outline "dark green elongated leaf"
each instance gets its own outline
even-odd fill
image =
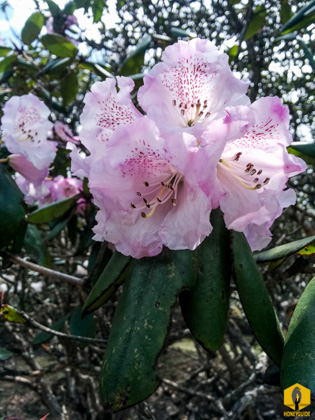
[[[259,32],[262,28],[264,24],[267,12],[264,9],[254,14],[248,25],[244,38],[244,40],[247,40],[251,38]]]
[[[18,58],[16,64],[18,68],[21,68],[25,70],[30,74],[35,74],[38,70],[38,68],[36,66],[21,58]],[[24,82],[25,84],[25,79]]]
[[[295,149],[297,148],[288,147],[287,149],[288,153],[292,154],[304,160],[307,164],[311,165],[315,165],[315,157],[313,157],[308,154],[303,153],[301,150],[303,148],[302,146],[300,150]],[[303,144],[307,145],[310,143],[302,143],[303,146]]]
[[[6,169],[3,164],[0,164],[0,249],[8,245],[12,241],[14,241],[21,232],[21,227],[25,225],[25,209],[23,201],[23,196],[22,194]],[[22,237],[23,240],[24,233]]]
[[[44,46],[53,54],[54,54],[59,57],[74,57],[77,53],[77,49],[74,44],[73,44],[64,37],[58,34],[47,34],[43,36],[42,35],[41,40]]]
[[[302,249],[306,246],[310,244],[315,240],[315,235],[310,237],[305,238],[289,243],[264,251],[258,253],[254,255],[255,260],[258,262],[274,261],[284,257],[287,257]]]
[[[79,195],[75,195],[75,196],[64,199],[47,205],[33,212],[28,215],[28,222],[35,224],[47,223],[62,215],[73,206],[79,197]]]
[[[54,18],[60,11],[60,9],[58,5],[52,0],[46,0],[46,2],[48,6],[50,11]]]
[[[24,246],[28,255],[33,257],[38,264],[42,266],[49,267],[51,264],[51,257],[48,251],[47,247],[40,231],[34,225],[28,224],[24,242]]]
[[[48,73],[52,73],[59,72],[57,73],[64,71],[70,65],[73,60],[73,59],[69,57],[64,57],[66,58],[60,58],[51,60],[44,66],[43,70]]]
[[[315,12],[307,14],[306,14],[303,19],[293,26],[282,33],[284,34],[288,34],[292,32],[299,31],[302,29],[306,29],[309,25],[313,24],[315,20]]]
[[[10,53],[13,50],[9,47],[3,46],[0,46],[0,57],[3,57]]]
[[[290,322],[286,339],[281,367],[281,385],[284,390],[297,382],[310,389],[311,393],[315,393],[315,325],[314,321],[315,315],[315,277],[309,283],[299,300]]]
[[[190,33],[180,28],[172,27],[171,30],[171,34],[176,38],[190,38]]]
[[[302,152],[302,153],[311,157],[315,158],[315,142],[293,142],[290,146],[290,148],[292,148],[295,150]]]
[[[100,376],[100,392],[102,400],[116,411],[135,404],[145,399],[155,391],[159,384],[155,368],[157,358],[163,346],[170,321],[170,311],[175,302],[177,294],[184,288],[189,287],[194,283],[195,272],[194,255],[191,251],[179,251],[173,252],[166,250],[157,257],[133,260],[127,280],[116,310],[105,354]]]
[[[64,78],[61,84],[61,92],[63,101],[63,105],[65,106],[69,105],[72,101],[74,101],[78,92],[79,87],[77,73],[71,73],[70,75]]]
[[[138,43],[136,47],[128,56],[122,66],[119,74],[127,76],[134,74],[140,73],[144,62],[144,56],[146,51],[150,45],[152,38],[150,35],[145,35]]]
[[[11,55],[10,55],[4,58],[0,61],[0,73],[4,73],[5,72],[13,69],[13,67],[17,60],[17,58],[15,54]]]
[[[231,259],[229,253],[230,234],[225,225],[221,212],[217,210],[211,213],[211,222],[213,226],[213,231],[203,242],[197,249],[199,260],[196,282],[194,288],[189,292],[183,292],[180,296],[180,301],[183,314],[186,322],[195,339],[207,350],[212,351],[216,351],[222,343],[225,330],[229,305],[229,286],[231,274]]]
[[[39,345],[45,343],[53,338],[54,336],[53,334],[45,331],[42,331],[34,337],[33,341],[33,345]],[[68,314],[63,317],[52,324],[49,328],[55,331],[60,331],[69,317],[71,315],[69,314]]]
[[[96,327],[96,322],[92,314],[88,315],[83,320],[81,316],[82,314],[82,307],[78,307],[73,313],[70,320],[70,334],[73,335],[85,337],[94,338],[96,333],[97,325]],[[83,347],[89,343],[85,342],[81,342],[78,346]]]
[[[291,8],[288,2],[288,0],[284,0],[281,2],[280,13],[280,19],[282,24],[284,24],[291,18],[292,14]]]
[[[68,1],[64,7],[63,12],[63,14],[68,15],[72,15],[76,9],[77,5],[76,6],[76,1]]]
[[[93,21],[94,23],[98,23],[101,19],[103,14],[103,10],[105,6],[106,2],[106,0],[94,0],[94,1],[91,7],[92,7],[93,17]]]
[[[315,61],[314,57],[312,53],[303,40],[301,40],[299,41],[302,46],[303,50],[305,54],[305,56],[308,60],[310,65],[312,66],[313,70],[315,70]],[[314,156],[315,154],[315,144],[314,146]]]
[[[301,21],[309,10],[314,6],[315,6],[315,0],[313,0],[299,10],[286,24],[282,27],[281,32],[283,32],[294,26]]]
[[[0,347],[0,361],[5,360],[11,357],[12,355],[13,357],[13,353],[10,351],[2,347]]]
[[[281,365],[281,360],[284,340],[276,313],[275,312],[261,274],[254,259],[250,248],[243,234],[238,232],[232,232],[232,247],[233,263],[236,285],[245,314],[256,338],[263,349],[267,354],[277,365]]]
[[[96,282],[92,290],[87,298],[83,307],[83,316],[84,316],[94,311],[105,303],[115,292],[125,279],[126,269],[130,262],[131,258],[122,254],[118,252],[115,252],[106,266],[104,270]]]
[[[30,45],[39,35],[44,24],[44,16],[39,12],[35,12],[28,18],[22,30],[21,36],[22,40],[25,44]]]
[[[70,215],[68,210],[65,214],[56,219],[56,223],[54,225],[51,229],[49,233],[47,234],[45,239],[49,241],[50,241],[56,237],[66,226],[70,218],[72,213],[72,211]]]

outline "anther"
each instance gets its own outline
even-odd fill
[[[143,197],[143,200],[146,205],[147,203],[148,202],[146,198]]]
[[[253,169],[250,173],[250,175],[254,175],[256,173],[256,169]]]
[[[266,185],[269,183],[270,179],[271,178],[266,178],[263,183]]]
[[[135,209],[136,207],[134,203],[131,203],[131,207]]]
[[[171,201],[173,204],[174,205],[176,205],[176,199],[174,198],[172,198]]]
[[[261,168],[257,173],[257,175],[260,175],[262,172]]]
[[[141,217],[146,218],[146,216],[145,212],[142,212],[141,215]]]
[[[173,100],[172,102],[173,106],[176,106],[176,100]]]
[[[242,154],[242,152],[238,152],[235,157],[234,160],[237,161],[238,161],[240,157]]]
[[[260,189],[261,188],[261,184],[257,184],[256,187],[256,189]]]
[[[148,181],[144,182],[144,184],[147,188],[149,185],[149,183],[147,182]]]
[[[254,183],[258,182],[259,178],[255,178],[253,181]]]
[[[184,116],[185,112],[185,110],[183,109],[181,109],[181,115]]]
[[[135,193],[139,196],[141,196],[141,192],[139,192]]]
[[[146,207],[149,208],[150,208],[150,204],[148,203],[146,203]]]

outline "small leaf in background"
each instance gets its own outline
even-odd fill
[[[7,321],[16,323],[20,323],[24,324],[26,321],[24,318],[19,315],[15,308],[12,307],[8,305],[2,305],[0,309],[0,312]]]
[[[42,331],[34,337],[33,341],[33,345],[39,345],[45,343],[50,340],[54,337],[54,334],[44,331]],[[49,328],[55,331],[60,331],[65,324],[70,315],[71,314],[68,314],[63,317],[52,324]]]
[[[39,265],[47,267],[51,267],[51,257],[40,230],[38,230],[36,226],[29,224],[28,223],[24,241],[24,246],[28,256],[35,260]]]
[[[171,318],[171,309],[175,302],[177,294],[184,288],[191,287],[194,283],[196,271],[192,262],[192,251],[173,251],[165,250],[159,256],[152,258],[143,258],[132,262],[124,288],[116,309],[100,375],[100,392],[103,402],[111,407],[114,411],[122,409],[142,401],[151,395],[160,384],[155,370],[157,358],[164,344]]]
[[[293,30],[292,28],[296,27],[295,26],[303,21],[303,19],[308,18],[308,13],[315,5],[315,0],[313,0],[303,7],[288,21],[286,23],[280,30],[282,33],[290,29]]]
[[[262,28],[265,22],[265,20],[267,13],[264,7],[262,6],[258,6],[255,11],[253,16],[250,21],[245,34],[244,39],[245,40],[247,40],[251,38],[259,32]]]
[[[229,57],[229,61],[232,62],[234,60],[238,53],[238,47],[239,49],[238,45],[234,45],[233,48],[232,46],[228,52]]]
[[[10,351],[4,348],[0,347],[0,361],[6,360],[7,359],[13,356],[13,353]]]
[[[12,51],[12,49],[8,47],[4,46],[0,46],[0,57],[4,57],[5,56]]]
[[[94,0],[94,1],[91,6],[93,15],[93,21],[94,23],[98,23],[101,20],[106,3],[106,0]]]
[[[180,28],[172,27],[171,30],[171,34],[176,38],[190,38],[191,36],[191,34],[184,30]]]
[[[62,80],[61,85],[61,93],[63,101],[63,105],[65,106],[69,105],[72,101],[74,101],[78,92],[79,87],[77,73],[73,72],[70,74]]]
[[[281,1],[280,12],[280,19],[282,24],[284,24],[291,18],[292,14],[291,8],[288,2],[288,0],[283,0]]]
[[[296,383],[300,383],[311,390],[312,394],[315,393],[315,325],[314,321],[315,317],[315,278],[313,278],[306,287],[298,302],[289,325],[288,332],[284,348],[283,357],[281,367],[281,387],[285,389]]]
[[[70,320],[70,334],[73,335],[85,337],[94,338],[96,334],[96,328],[97,330],[96,322],[92,314],[87,316],[82,319],[82,307],[78,307],[73,313]],[[83,347],[89,343],[85,342],[81,342],[78,346]]]
[[[11,241],[15,241],[17,239],[22,240],[25,232],[25,209],[23,201],[23,196],[15,183],[3,164],[0,164],[0,201],[1,205],[0,210],[0,249],[10,244]],[[19,236],[19,238],[15,237]]]
[[[302,249],[306,246],[310,244],[315,241],[315,236],[311,236],[295,241],[282,245],[278,246],[268,250],[257,253],[254,256],[256,262],[264,262],[277,260],[291,255]]]
[[[305,57],[308,59],[309,63],[313,69],[314,71],[315,69],[315,61],[314,56],[310,49],[307,46],[303,40],[299,40],[299,41],[302,46],[303,50],[305,54]],[[314,150],[315,148],[315,142],[314,144]],[[314,151],[314,155],[315,157],[315,153]]]
[[[132,51],[127,57],[123,64],[121,69],[120,74],[126,76],[131,76],[129,75],[140,73],[144,62],[144,56],[146,51],[149,47],[151,43],[152,37],[149,35],[145,35],[138,43]]]
[[[35,224],[47,223],[61,216],[65,213],[72,207],[74,207],[80,195],[78,195],[71,197],[52,203],[40,208],[40,209],[36,210],[28,215],[28,222]]]
[[[195,252],[198,256],[197,276],[195,285],[191,291],[183,292],[180,296],[180,301],[182,310],[186,323],[196,340],[207,350],[212,351],[216,351],[222,343],[227,321],[227,316],[229,305],[229,288],[231,273],[231,259],[228,251],[229,249],[230,237],[229,231],[225,228],[225,224],[220,210],[211,211],[211,223],[213,226],[213,231],[202,243]]]
[[[64,37],[58,34],[46,34],[41,37],[41,40],[43,44],[51,53],[56,55],[56,56],[64,58],[65,57],[74,57],[77,53],[78,51],[74,44],[69,41]]]
[[[278,319],[273,307],[267,290],[261,274],[252,254],[251,250],[244,235],[241,233],[232,231],[232,245],[233,265],[235,277],[235,281],[241,302],[250,326],[258,342],[274,363],[280,366],[281,362],[284,340]]]
[[[60,9],[58,5],[52,0],[45,0],[53,17],[54,17],[60,13]]]
[[[315,253],[315,242],[312,242],[311,244],[305,247],[297,252],[300,255],[314,255]]]
[[[94,311],[104,304],[115,292],[125,279],[126,270],[131,259],[131,257],[126,256],[116,251],[112,256],[101,275],[96,282],[92,290],[88,296],[83,307],[83,316],[84,316]]]
[[[25,44],[30,45],[39,35],[44,24],[44,16],[39,12],[35,12],[28,18],[22,30],[21,36],[22,40]]]
[[[9,70],[12,70],[17,60],[17,58],[15,54],[12,54],[0,60],[0,73],[3,73]]]

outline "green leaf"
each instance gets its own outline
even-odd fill
[[[254,14],[248,25],[244,38],[244,40],[247,40],[251,38],[259,32],[262,28],[264,24],[267,13],[264,9],[263,9],[258,12]]]
[[[82,319],[82,308],[80,307],[75,309],[71,317],[70,322],[70,334],[73,335],[85,337],[94,338],[96,334],[97,325],[95,320],[92,314],[89,315]],[[85,342],[80,343],[80,347],[84,347],[89,343]]]
[[[150,35],[145,35],[138,43],[136,47],[127,57],[121,68],[120,73],[121,75],[130,76],[130,75],[140,73],[144,62],[144,56],[147,49],[149,48],[152,38]]]
[[[43,71],[44,71],[50,75],[58,79],[62,77],[67,69],[73,61],[73,58],[67,57],[63,58],[59,58],[51,60],[44,66]]]
[[[44,331],[42,331],[34,337],[33,341],[33,345],[39,345],[45,343],[50,340],[54,337],[54,334]],[[49,328],[55,331],[60,331],[64,325],[67,319],[69,318],[70,314],[68,314],[63,317],[52,324]]]
[[[13,307],[5,304],[1,306],[0,311],[2,314],[5,320],[10,321],[8,322],[19,323],[24,324],[26,322],[25,318],[24,318],[18,314],[17,310]]]
[[[105,8],[106,0],[94,0],[93,4],[92,5],[93,21],[94,23],[98,23],[101,19],[103,14],[103,9]]]
[[[77,1],[70,1],[66,3],[63,10],[63,14],[68,15],[72,15],[75,11],[77,7],[76,2]]]
[[[305,29],[310,25],[314,23],[315,19],[315,11],[314,13],[310,13],[305,15],[305,16],[301,21],[285,31],[281,32],[284,34],[287,34],[296,31],[300,31],[301,29]]]
[[[76,99],[76,94],[77,96],[79,86],[78,81],[77,73],[72,73],[66,77],[62,80],[61,87],[61,92],[63,100],[63,105],[66,106]]]
[[[315,60],[313,55],[311,51],[307,46],[303,40],[299,40],[299,41],[302,46],[304,53],[305,53],[305,57],[308,59],[309,63],[313,69],[314,71],[315,69]],[[315,142],[314,144],[314,152],[315,150]],[[314,154],[315,156],[315,153]]]
[[[185,287],[189,287],[193,284],[195,273],[191,251],[178,251],[172,252],[166,249],[159,256],[152,258],[144,258],[140,260],[133,260],[122,294],[117,306],[105,354],[100,376],[100,394],[104,403],[110,405],[113,410],[119,410],[135,404],[145,399],[155,391],[159,384],[155,368],[158,356],[163,346],[170,322],[171,309],[175,302],[177,294]]]
[[[83,307],[83,316],[84,316],[94,311],[104,304],[115,292],[125,279],[126,270],[130,262],[131,258],[120,253],[116,251],[113,255],[100,276],[96,282],[92,290],[88,296]]]
[[[232,245],[233,265],[235,276],[235,281],[241,302],[246,316],[257,340],[263,349],[267,354],[277,365],[281,365],[281,360],[284,341],[278,319],[273,307],[267,290],[261,274],[254,259],[250,248],[243,234],[241,233],[232,231]]]
[[[22,30],[21,37],[24,44],[30,45],[39,35],[44,24],[44,16],[39,12],[35,12],[28,18]]]
[[[59,6],[52,0],[45,0],[53,17],[54,17],[59,14],[60,10]]]
[[[4,57],[5,56],[12,51],[12,49],[8,47],[2,46],[0,46],[0,57]]]
[[[281,365],[281,385],[284,390],[297,382],[310,389],[312,394],[315,393],[315,325],[314,321],[315,317],[315,277],[309,283],[298,302],[289,325],[288,332],[284,348],[282,364]]]
[[[171,30],[171,34],[176,38],[189,38],[192,36],[188,32],[180,28],[172,27]]]
[[[199,260],[196,283],[191,292],[183,292],[180,296],[180,300],[181,306],[186,323],[196,340],[207,350],[212,351],[216,351],[222,343],[226,325],[229,305],[229,286],[231,274],[231,265],[230,256],[227,251],[229,247],[230,238],[229,231],[225,228],[225,224],[221,212],[218,210],[211,212],[211,222],[213,226],[213,231],[203,242],[197,249]]]
[[[15,54],[11,55],[10,55],[4,58],[0,61],[0,73],[3,73],[9,70],[12,70],[17,60],[17,58]]]
[[[44,240],[40,231],[34,225],[28,224],[24,241],[24,246],[28,255],[33,257],[38,264],[42,266],[49,267],[51,264],[51,258]]]
[[[313,0],[303,7],[284,25],[280,31],[283,32],[293,27],[297,24],[302,21],[302,20],[310,9],[315,6],[315,0]]]
[[[108,71],[103,67],[100,65],[96,63],[93,66],[93,71],[94,71],[100,76],[105,79],[109,77],[112,78],[114,78],[114,75]]]
[[[300,250],[306,246],[310,244],[315,240],[315,236],[310,236],[312,237],[308,237],[282,245],[276,247],[268,250],[257,253],[254,256],[256,262],[264,262],[277,260],[281,258],[289,256]]]
[[[25,209],[23,201],[23,196],[22,194],[6,169],[3,164],[0,164],[0,249],[7,246],[12,240],[15,241],[17,236],[21,236],[21,228],[25,228]],[[24,233],[23,236],[19,239],[23,239]]]
[[[291,8],[288,2],[288,0],[283,0],[281,1],[280,14],[280,19],[282,24],[284,24],[291,18],[292,14]]]
[[[47,223],[61,216],[65,213],[72,207],[73,207],[80,196],[79,194],[72,197],[67,198],[63,200],[57,201],[40,208],[40,209],[36,210],[28,215],[28,222],[35,224]]]
[[[0,361],[6,360],[7,359],[13,356],[13,353],[10,351],[2,347],[0,347]]]
[[[306,246],[297,252],[300,255],[314,255],[315,253],[315,242],[312,242],[312,243],[307,246]]]
[[[303,159],[307,164],[314,165],[315,163],[315,143],[307,142],[295,142],[291,144],[291,146],[287,148],[288,152],[294,155]]]
[[[64,37],[58,34],[47,34],[43,36],[42,35],[41,40],[44,46],[53,54],[54,54],[59,57],[74,57],[77,53],[78,51],[74,44],[73,44]]]

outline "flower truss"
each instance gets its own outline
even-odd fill
[[[81,118],[82,130],[79,138],[91,155],[82,156],[72,143],[72,170],[77,175],[86,177],[98,211],[94,239],[112,242],[120,252],[137,258],[156,255],[166,246],[171,249],[195,249],[212,230],[209,220],[211,209],[221,206],[227,227],[244,233],[253,249],[261,249],[269,242],[271,234],[269,228],[285,207],[293,203],[295,199],[294,191],[285,189],[288,178],[305,170],[305,162],[287,153],[286,148],[292,140],[288,127],[289,118],[287,109],[278,98],[263,98],[251,105],[246,93],[247,83],[237,79],[230,70],[227,55],[219,53],[215,46],[207,40],[195,39],[188,42],[181,41],[167,48],[162,56],[162,62],[156,65],[144,78],[144,83],[138,93],[138,101],[146,115],[142,114],[133,104],[130,95],[134,85],[131,79],[123,77],[112,79],[95,83],[85,99],[85,106]]]
[[[56,143],[47,140],[47,134],[53,125],[48,119],[50,111],[45,104],[32,94],[11,97],[3,109],[3,113],[2,122],[3,140],[7,148],[13,155],[9,156],[9,162],[12,167],[30,181],[39,185],[48,173],[48,169],[55,157],[56,153]]]

